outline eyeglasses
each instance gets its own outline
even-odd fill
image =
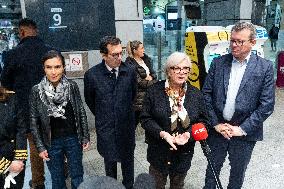
[[[190,69],[190,67],[182,67],[184,68],[178,67],[170,67],[170,70],[171,68],[174,72],[175,73],[181,73],[182,70],[183,72],[184,73],[189,73]]]
[[[113,53],[108,55],[110,55],[114,58],[116,59],[120,58],[118,57],[123,55],[123,52],[119,52],[121,53]]]
[[[230,43],[231,45],[235,43],[236,45],[240,47],[241,46],[243,46],[245,42],[250,41],[252,40],[248,39],[250,40],[232,40],[231,38]]]

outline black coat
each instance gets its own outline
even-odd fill
[[[104,61],[103,62],[91,68],[85,73],[84,80],[84,93],[86,102],[90,110],[95,116],[95,124],[97,136],[97,148],[99,153],[106,159],[110,161],[119,161],[123,158],[126,159],[133,156],[135,144],[135,129],[133,105],[136,92],[136,79],[135,72],[133,68],[123,63],[120,65],[117,79],[113,78],[110,71],[107,68]]]
[[[270,29],[269,34],[269,38],[272,39],[278,39],[279,28],[274,26]]]
[[[139,65],[135,59],[130,57],[127,57],[125,63],[130,65],[133,66],[136,71],[137,83],[137,92],[135,100],[134,107],[135,111],[141,111],[142,109],[143,101],[147,88],[153,84],[157,82],[157,80],[155,72],[152,67],[151,59],[145,54],[142,58],[145,64],[146,64],[149,69],[150,73],[150,76],[154,79],[150,81],[145,79],[147,76],[146,71],[143,67]]]
[[[160,132],[165,131],[172,134],[171,129],[171,119],[170,121],[171,111],[169,99],[165,91],[165,81],[161,81],[149,87],[147,91],[144,99],[143,108],[141,115],[141,122],[142,126],[145,130],[145,134],[146,140],[148,144],[147,155],[147,159],[149,163],[161,172],[166,173],[170,170],[174,172],[184,173],[188,171],[190,167],[195,143],[192,138],[187,144],[181,146],[177,146],[178,151],[171,151],[169,145],[165,140],[160,137]],[[190,121],[189,128],[185,132],[187,131],[191,133],[192,124],[203,122],[206,126],[208,123],[208,117],[202,93],[199,90],[188,83],[187,91],[185,95],[184,106],[187,111]],[[172,163],[169,166],[168,162]]]
[[[26,127],[22,123],[17,121],[16,106],[15,96],[11,96],[6,102],[0,102],[0,174],[2,174],[7,168],[14,159],[19,160],[26,160],[27,158],[27,149],[26,134],[25,136],[26,131]]]
[[[50,133],[51,133],[50,118],[47,113],[47,106],[41,101],[39,93],[38,85],[35,85],[32,90],[30,97],[30,126],[32,133],[34,141],[39,152],[46,150],[46,148],[50,146],[50,142],[51,138]],[[74,81],[68,80],[70,85],[70,102],[74,112],[76,129],[79,141],[82,145],[90,141],[90,137],[89,135],[87,119],[83,104],[77,84]]]
[[[17,102],[17,109],[23,109],[23,114],[22,118],[24,119],[26,124],[28,125],[29,101],[29,95],[32,87],[40,82],[44,75],[43,64],[42,66],[41,60],[42,56],[51,49],[49,46],[45,45],[43,41],[39,37],[35,36],[26,37],[20,41],[17,47],[7,52],[6,57],[4,61],[4,66],[1,75],[1,84],[5,87],[16,92]]]

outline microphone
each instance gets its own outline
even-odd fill
[[[205,150],[206,154],[209,154],[211,151],[206,141],[206,140],[208,137],[208,133],[204,124],[202,123],[197,123],[193,125],[192,126],[192,136],[195,141],[199,141],[203,149]]]
[[[192,126],[192,137],[193,137],[195,141],[199,141],[203,150],[204,153],[207,159],[209,167],[210,167],[216,183],[216,187],[219,189],[223,189],[223,188],[220,181],[219,177],[216,173],[213,161],[211,159],[211,151],[206,141],[206,140],[208,137],[208,133],[204,124],[202,123],[197,123],[193,125]]]

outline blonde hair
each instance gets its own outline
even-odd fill
[[[136,40],[132,41],[129,41],[127,44],[126,50],[129,57],[134,58],[134,50],[137,50],[140,44],[144,44],[140,41]]]
[[[175,52],[173,53],[168,57],[165,65],[164,66],[164,71],[167,77],[168,77],[168,72],[170,68],[175,66],[183,62],[184,61],[185,61],[191,69],[192,65],[192,64],[190,59],[188,55],[182,52]]]

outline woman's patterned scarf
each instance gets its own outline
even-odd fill
[[[69,83],[66,77],[64,75],[61,79],[59,83],[56,88],[55,88],[49,80],[45,76],[41,81],[38,86],[39,90],[40,98],[44,104],[48,107],[48,116],[59,117],[63,118],[61,119],[66,119],[65,114],[65,106],[67,105],[70,93],[70,88]]]
[[[171,131],[174,132],[177,128],[177,122],[179,117],[180,119],[180,121],[183,128],[188,128],[190,122],[187,111],[186,110],[183,105],[184,104],[185,94],[187,89],[187,85],[185,82],[184,84],[182,88],[181,88],[177,91],[175,91],[171,88],[168,80],[166,80],[165,85],[165,91],[169,98],[171,110]]]

